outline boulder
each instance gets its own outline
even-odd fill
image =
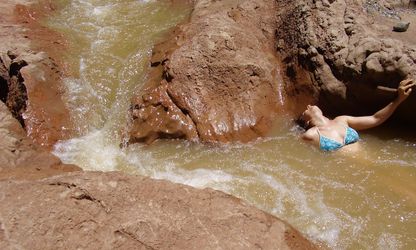
[[[269,214],[259,210],[232,196],[209,189],[200,190],[182,185],[114,172],[109,173],[93,172],[81,172],[32,181],[0,181],[0,209],[1,213],[0,230],[0,249],[28,249],[184,249],[317,249],[315,245],[308,241],[297,231],[286,223]]]
[[[393,26],[393,31],[399,32],[403,32],[407,31],[410,25],[410,22],[401,22],[397,23],[397,24]]]
[[[11,179],[35,179],[64,173],[74,171],[81,171],[79,167],[73,165],[63,164],[60,159],[53,155],[49,152],[35,144],[30,138],[27,138],[25,130],[21,126],[21,125],[12,115],[4,103],[0,101],[0,180]]]
[[[69,138],[73,133],[72,124],[68,115],[68,111],[62,99],[64,90],[61,85],[65,70],[63,64],[59,61],[63,49],[65,49],[65,41],[61,35],[46,28],[41,22],[44,16],[54,11],[53,3],[48,0],[36,1],[32,0],[22,1],[5,0],[1,2],[0,15],[0,41],[0,98],[12,112],[13,116],[23,125],[32,141],[44,147],[50,149],[57,140]]]
[[[248,1],[225,1],[197,0],[189,22],[181,25],[173,32],[170,39],[156,46],[151,63],[152,67],[148,83],[133,98],[130,112],[132,119],[130,134],[130,142],[144,141],[150,142],[158,138],[183,138],[192,140],[228,142],[233,141],[249,141],[266,134],[270,128],[280,106],[279,86],[280,82],[278,61],[275,55],[274,45],[275,17],[276,8],[275,1],[270,0]]]
[[[286,223],[271,215],[257,209],[232,196],[209,189],[200,190],[187,186],[116,172],[107,173],[99,172],[83,172],[76,166],[64,164],[49,152],[32,143],[19,123],[12,115],[4,103],[0,102],[0,202],[0,249],[54,249],[58,248],[117,249],[200,249],[250,249],[254,248],[273,249],[317,249],[315,245],[307,240],[296,230]]]

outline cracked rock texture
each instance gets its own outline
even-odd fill
[[[276,5],[274,0],[242,1],[227,1],[197,0],[194,4],[194,9],[189,22],[178,27],[167,41],[156,46],[152,59],[152,70],[147,84],[133,100],[131,109],[132,123],[130,131],[130,142],[144,141],[150,142],[158,138],[182,138],[193,140],[226,142],[231,141],[241,141],[245,142],[266,134],[279,108],[279,87],[280,81],[274,44],[274,35],[276,24]]]
[[[279,26],[276,33],[278,42],[276,46],[285,66],[285,75],[290,83],[287,89],[288,94],[292,96],[302,95],[311,96],[325,109],[337,113],[369,114],[382,107],[395,98],[396,93],[382,90],[377,86],[393,88],[397,88],[399,82],[407,77],[416,78],[416,45],[414,39],[416,32],[415,27],[410,27],[407,33],[394,33],[392,29],[397,20],[395,16],[412,22],[416,21],[416,14],[404,9],[408,7],[400,1],[322,0],[285,1],[280,0],[278,4]],[[398,117],[416,123],[416,116],[412,115],[412,109],[416,104],[416,96],[412,95],[400,108],[397,113]],[[305,80],[305,70],[311,73]],[[396,13],[392,19],[389,13]]]
[[[33,143],[31,139],[26,137],[26,133],[19,122],[14,118],[4,103],[0,101],[0,180],[11,179],[35,179],[67,172],[81,170],[77,166],[64,164],[58,158],[39,146]]]
[[[275,217],[255,208],[232,196],[209,189],[200,190],[182,185],[116,172],[107,173],[97,172],[81,172],[78,167],[61,163],[59,159],[44,149],[33,144],[21,126],[4,104],[0,101],[0,192],[0,249],[163,249],[316,249],[316,247],[291,226]],[[78,171],[64,175],[62,173]]]
[[[296,114],[305,109],[306,104],[316,103],[323,108],[328,115],[350,114],[357,115],[367,115],[379,109],[395,98],[396,92],[387,90],[397,88],[399,82],[407,77],[416,78],[416,48],[414,40],[416,33],[416,13],[400,1],[341,0],[255,1],[222,1],[200,0],[194,2],[194,10],[189,22],[178,27],[167,41],[156,46],[151,62],[152,70],[145,88],[133,98],[131,110],[130,142],[150,142],[158,138],[181,138],[206,141],[248,141],[266,134],[279,108]],[[416,95],[412,95],[396,112],[396,118],[416,124],[416,117],[411,112],[416,103]],[[411,22],[409,30],[403,33],[393,32],[392,28],[399,19]],[[285,106],[279,105],[281,94],[279,84],[283,82],[284,86]],[[282,76],[277,73],[281,68]]]
[[[83,172],[76,166],[64,164],[47,150],[57,139],[64,138],[70,125],[61,97],[59,82],[64,75],[54,53],[65,48],[59,36],[41,26],[38,21],[44,14],[53,11],[52,1],[4,0],[0,5],[0,111],[0,249],[255,249],[317,249],[313,245],[288,224],[229,195],[209,189],[199,190],[181,185],[118,173]],[[165,91],[167,102],[174,96],[165,90],[162,84],[161,92]],[[181,109],[179,114],[187,116]],[[42,48],[50,48],[46,53]]]
[[[26,130],[29,137],[36,143],[48,149],[58,140],[70,137],[72,127],[67,110],[62,100],[62,90],[60,86],[65,71],[57,59],[65,46],[62,36],[44,27],[40,22],[41,18],[54,10],[53,2],[46,0],[37,1],[31,0],[20,1],[6,0],[0,3],[0,100],[5,103]]]
[[[229,195],[209,189],[201,190],[173,183],[117,173],[82,172],[33,181],[0,181],[0,249],[184,249],[317,249],[309,242],[288,224]]]

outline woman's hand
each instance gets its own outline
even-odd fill
[[[398,97],[382,109],[378,111],[371,116],[362,116],[358,117],[350,116],[339,116],[334,119],[341,122],[345,122],[351,127],[357,130],[362,130],[375,127],[381,124],[389,118],[400,104],[403,101],[408,98],[412,91],[412,87],[416,85],[413,79],[407,79],[400,82],[398,89],[397,87]]]
[[[416,86],[416,84],[413,79],[408,79],[401,81],[397,90],[398,92],[398,100],[401,102],[408,98],[409,96],[412,91],[412,87],[415,86]]]

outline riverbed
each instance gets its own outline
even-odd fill
[[[361,134],[361,150],[359,154],[325,153],[298,140],[301,129],[283,112],[269,136],[247,144],[202,144],[178,140],[158,141],[151,145],[136,144],[123,148],[123,132],[127,123],[127,113],[133,93],[139,91],[146,80],[152,48],[155,43],[160,42],[171,28],[190,17],[191,6],[174,4],[170,1],[110,0],[58,0],[57,4],[60,10],[46,21],[50,27],[66,35],[71,45],[64,58],[71,68],[72,76],[64,80],[64,100],[70,111],[69,115],[76,127],[73,139],[56,143],[54,153],[66,163],[73,163],[87,170],[111,171],[117,170],[185,184],[200,188],[209,187],[232,194],[288,222],[314,241],[323,243],[334,249],[412,249],[416,243],[416,136],[409,130],[403,129],[397,130],[391,125]]]

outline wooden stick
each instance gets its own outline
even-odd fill
[[[377,86],[377,89],[380,90],[388,92],[395,93],[397,92],[397,89],[383,86]]]

